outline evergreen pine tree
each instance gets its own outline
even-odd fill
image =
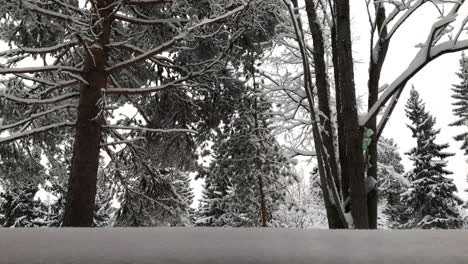
[[[189,225],[192,212],[190,206],[193,200],[193,195],[188,174],[176,169],[159,169],[154,171],[157,175],[141,173],[136,177],[137,181],[133,186],[126,186],[124,195],[121,207],[117,213],[116,224],[118,226],[146,227],[151,226],[185,226]]]
[[[451,228],[459,228],[462,223],[457,206],[458,202],[453,193],[458,191],[452,179],[446,178],[445,176],[453,173],[445,169],[447,162],[445,159],[455,154],[442,151],[447,148],[449,144],[437,144],[435,141],[440,130],[433,129],[436,121],[434,117],[427,112],[418,92],[413,88],[410,93],[410,97],[406,105],[406,113],[411,122],[408,126],[417,142],[416,146],[407,153],[414,164],[414,169],[408,174],[408,178],[412,181],[411,187],[404,195],[403,200],[407,206],[406,215],[410,215],[411,217],[404,227],[409,228],[421,228],[425,229],[440,228],[446,229]]]
[[[228,214],[229,183],[226,178],[210,177],[205,177],[205,183],[204,188],[202,192],[202,197],[197,213],[197,218],[195,224],[199,226],[234,226],[234,223]]]
[[[292,174],[287,159],[283,155],[280,147],[272,133],[272,129],[268,126],[267,116],[270,105],[266,99],[258,96],[254,89],[246,87],[246,91],[238,107],[236,117],[220,129],[213,148],[214,160],[209,168],[200,173],[200,177],[204,177],[206,182],[204,196],[200,210],[201,215],[198,223],[204,225],[241,226],[262,226],[271,225],[274,213],[284,198],[284,190]]]
[[[380,212],[378,216],[378,224],[380,228],[396,228],[405,220],[400,219],[401,213],[405,210],[404,206],[401,202],[401,194],[406,191],[409,185],[409,181],[403,176],[404,171],[404,167],[401,162],[402,159],[398,151],[398,147],[395,143],[393,139],[381,138],[378,143],[378,178],[379,200],[379,206]]]
[[[457,74],[461,80],[460,84],[454,85],[452,89],[453,93],[452,98],[455,98],[453,113],[458,119],[454,122],[449,125],[461,127],[462,133],[454,137],[455,140],[463,142],[461,148],[468,157],[468,57],[463,52],[460,61],[460,70]]]

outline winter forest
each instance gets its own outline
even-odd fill
[[[468,50],[468,3],[463,0],[68,0],[0,0],[0,227],[248,227],[358,229],[468,229]]]

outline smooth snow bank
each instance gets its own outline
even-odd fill
[[[451,231],[342,231],[283,229],[228,229],[206,228],[153,228],[117,229],[110,228],[106,229],[0,229],[0,264],[11,263],[98,263],[103,264],[136,263],[178,263],[205,264],[221,263],[225,264],[236,263],[269,263],[273,264],[316,263],[357,263],[361,264],[388,263],[422,263],[426,264],[455,263],[468,263],[468,232],[459,230]]]

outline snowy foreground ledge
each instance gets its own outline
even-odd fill
[[[185,228],[181,229],[171,228],[158,228],[110,229],[0,229],[0,264],[11,263],[130,263],[178,263],[206,264],[217,263],[229,264],[252,263],[276,263],[280,264],[299,263],[357,263],[362,264],[387,263],[391,264],[404,263],[453,263],[468,263],[468,232],[464,231],[341,231],[315,230],[267,229],[245,229]]]

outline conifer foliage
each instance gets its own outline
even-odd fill
[[[435,140],[440,131],[434,128],[436,119],[426,111],[425,105],[421,99],[418,92],[413,88],[410,93],[410,97],[406,105],[406,113],[411,122],[408,126],[417,142],[416,147],[412,148],[407,154],[413,162],[414,166],[413,170],[409,172],[408,177],[412,182],[411,188],[403,195],[403,200],[408,207],[404,213],[413,217],[403,226],[409,228],[420,228],[427,229],[440,228],[444,229],[451,228],[459,228],[462,223],[457,207],[458,201],[453,194],[458,190],[452,180],[444,176],[452,174],[453,173],[445,169],[447,162],[445,159],[455,154],[444,152],[449,144],[437,144]]]
[[[401,194],[406,191],[409,186],[409,181],[403,176],[404,172],[404,167],[401,161],[402,159],[400,155],[396,144],[393,139],[385,138],[381,138],[378,143],[378,178],[379,200],[379,208],[381,209],[381,213],[379,216],[379,226],[385,228],[393,228],[397,227],[402,223],[401,214],[405,209],[401,201]]]
[[[213,146],[213,152],[214,162],[207,168],[201,172],[200,176],[205,178],[206,184],[200,211],[200,217],[197,222],[199,225],[218,226],[271,226],[273,219],[273,214],[284,199],[285,188],[293,175],[288,159],[284,156],[278,143],[273,135],[267,119],[270,106],[269,102],[261,96],[257,98],[255,89],[247,87],[245,95],[240,102],[237,111],[237,117],[221,128]]]
[[[462,56],[460,60],[460,70],[457,74],[461,80],[460,84],[456,84],[452,89],[453,93],[452,97],[455,99],[453,113],[457,118],[457,120],[449,125],[453,126],[457,126],[462,128],[462,133],[454,137],[454,139],[462,143],[461,148],[468,157],[468,58],[465,53],[462,53]]]

